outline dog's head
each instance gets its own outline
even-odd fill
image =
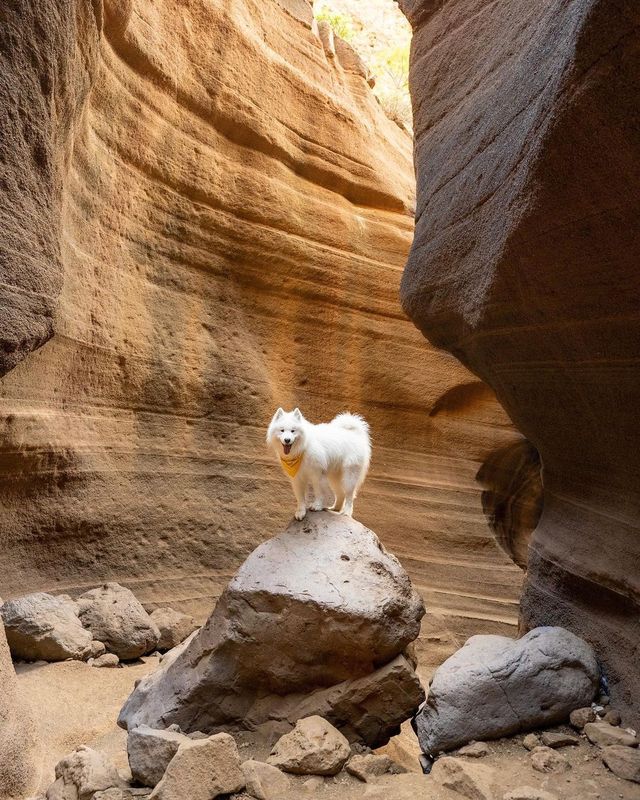
[[[290,454],[292,450],[299,450],[303,442],[304,436],[304,418],[298,407],[290,412],[285,412],[282,408],[278,408],[272,419],[267,432],[267,440],[280,454],[285,456]]]

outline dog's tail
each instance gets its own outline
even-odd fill
[[[347,430],[358,432],[364,435],[368,438],[369,434],[369,426],[363,417],[358,414],[353,414],[345,412],[336,416],[333,421],[333,423]]]

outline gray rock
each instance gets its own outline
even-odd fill
[[[70,659],[85,660],[91,653],[91,636],[83,627],[76,613],[73,601],[59,598],[43,592],[38,592],[5,602],[0,608],[0,615],[4,624],[8,643],[12,654],[16,658],[32,661],[41,660],[48,661],[59,661]]]
[[[549,747],[541,746],[534,749],[531,753],[531,762],[533,769],[543,773],[568,771],[571,767],[566,758],[555,750]]]
[[[55,768],[56,781],[48,788],[46,795],[47,800],[89,800],[96,792],[114,787],[123,787],[124,783],[120,777],[115,767],[106,761],[103,755],[85,746],[81,746],[59,761]]]
[[[557,749],[569,746],[576,746],[580,743],[577,737],[557,732],[544,732],[541,737],[542,744],[553,749]]]
[[[191,616],[175,610],[171,608],[157,608],[149,615],[159,631],[160,635],[157,645],[158,651],[163,652],[174,648],[187,638],[198,627],[195,621]]]
[[[365,754],[355,755],[350,758],[345,767],[346,771],[366,783],[372,778],[375,778],[387,773],[392,773],[397,774],[398,766],[389,756],[381,754]]]
[[[91,649],[90,656],[95,659],[105,654],[106,652],[106,647],[103,642],[96,640],[91,641]]]
[[[426,704],[416,719],[419,741],[424,752],[433,754],[459,747],[472,739],[483,740],[501,737],[566,720],[572,709],[589,703],[597,691],[599,679],[599,668],[592,648],[572,633],[562,628],[545,627],[536,629],[517,640],[495,635],[475,636],[436,670],[431,683]]]
[[[246,784],[235,742],[231,736],[225,733],[220,733],[207,739],[195,741],[188,740],[180,745],[159,783],[155,787],[151,795],[151,800],[207,800],[241,791]]]
[[[525,736],[523,740],[523,745],[527,750],[531,751],[542,744],[539,736],[535,734],[531,733]]]
[[[167,767],[182,743],[190,741],[188,737],[181,733],[169,730],[159,730],[143,725],[129,732],[127,739],[127,753],[132,776],[136,782],[149,787],[155,787],[162,778]]]
[[[220,598],[208,622],[187,641],[167,654],[158,670],[141,681],[123,707],[118,722],[124,727],[145,724],[160,728],[176,721],[183,730],[219,730],[244,724],[248,713],[254,714],[264,696],[275,695],[274,704],[282,703],[282,695],[305,695],[350,681],[363,679],[395,659],[418,634],[424,607],[399,562],[386,552],[375,535],[354,519],[320,511],[290,525],[284,532],[260,545],[248,558]],[[385,692],[404,669],[398,665],[386,673]],[[402,714],[389,725],[391,733],[408,714],[405,698]],[[263,702],[263,722],[275,717]],[[352,706],[353,713],[362,719],[364,710]],[[369,691],[370,700],[382,706],[381,699],[375,701],[375,691]],[[384,736],[385,719],[375,734]],[[352,721],[344,716],[339,726],[348,726]],[[421,693],[413,690],[411,702]]]
[[[576,709],[570,713],[570,717],[569,718],[571,726],[577,730],[582,730],[587,723],[596,721],[597,718],[595,712],[591,706],[587,707]]]
[[[249,795],[257,800],[281,800],[282,796],[289,790],[290,779],[276,767],[260,761],[248,760],[241,765],[246,784],[245,791]]]
[[[618,745],[630,747],[637,747],[639,743],[638,739],[630,733],[617,727],[613,726],[606,722],[596,722],[585,725],[584,732],[591,743],[604,747],[614,745]]]
[[[121,660],[129,660],[137,658],[155,649],[160,635],[157,628],[143,607],[130,590],[116,583],[107,583],[101,587],[88,591],[78,598],[80,621],[91,633],[94,638],[104,643],[109,651],[116,654]]]
[[[21,658],[27,661],[64,661],[69,658],[83,660],[91,654],[91,635],[83,627],[76,614],[73,602],[42,592],[37,592],[13,600],[9,600],[0,607],[0,611],[11,653],[16,658]]]
[[[458,755],[473,758],[481,758],[487,756],[490,751],[488,745],[483,742],[472,742],[460,749]]]
[[[93,796],[92,800],[146,800],[150,795],[150,789],[146,788],[139,788],[127,787],[125,788],[113,788],[102,791],[96,792]]]
[[[487,766],[470,762],[466,760],[446,756],[436,760],[431,773],[432,778],[442,786],[469,800],[494,800],[495,770]]]
[[[622,717],[619,711],[613,710],[609,710],[604,716],[603,721],[613,726],[620,726],[622,722]]]
[[[316,716],[299,720],[294,729],[279,740],[271,752],[268,763],[284,771],[300,775],[335,775],[340,771],[350,756],[350,748],[347,739],[335,728],[321,717]]]
[[[605,747],[602,752],[602,759],[605,765],[619,778],[637,783],[640,783],[640,751],[623,745],[614,745]]]
[[[94,659],[93,658],[92,666],[100,668],[113,668],[119,666],[120,661],[117,655],[113,653],[104,653],[104,654]]]

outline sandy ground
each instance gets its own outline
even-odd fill
[[[81,662],[66,662],[54,664],[19,664],[16,668],[19,680],[40,727],[43,768],[41,790],[45,790],[53,780],[55,763],[79,744],[86,744],[105,753],[124,775],[129,777],[126,753],[126,733],[116,726],[117,714],[137,679],[157,667],[157,658],[148,658],[141,662],[114,669],[98,669]],[[572,766],[568,772],[560,774],[543,774],[533,770],[529,753],[524,749],[521,736],[489,743],[490,753],[484,758],[473,762],[496,769],[497,800],[509,789],[527,786],[549,791],[560,800],[640,800],[640,786],[617,778],[604,766],[595,747],[582,737],[578,746],[561,749]],[[433,779],[420,773],[417,762],[418,746],[408,723],[403,730],[384,750],[412,772],[405,775],[384,777],[378,783],[364,784],[346,774],[320,781],[303,777],[291,778],[291,791],[281,800],[300,800],[307,797],[317,797],[326,800],[427,800],[460,800],[460,796],[438,786]],[[264,759],[265,754],[252,752],[249,745],[239,741],[241,757],[248,758],[255,754]],[[569,728],[561,726],[555,730],[574,733]]]

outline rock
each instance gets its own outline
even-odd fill
[[[632,747],[637,747],[639,743],[638,739],[633,735],[626,731],[613,726],[606,722],[594,722],[585,725],[584,731],[589,741],[601,747],[605,747],[611,745],[618,745]]]
[[[219,796],[238,792],[244,788],[245,782],[236,745],[233,737],[225,733],[221,733],[204,740],[182,742],[168,766],[162,778],[151,794],[152,800],[211,800]]]
[[[91,648],[90,657],[94,658],[98,658],[106,653],[106,647],[103,642],[93,640],[91,643]]]
[[[253,760],[248,760],[241,765],[246,784],[245,792],[258,800],[281,800],[283,794],[287,792],[289,787],[289,778],[277,768],[269,764]]]
[[[539,736],[535,734],[531,733],[526,735],[523,740],[523,745],[527,750],[531,751],[542,744]]]
[[[595,712],[591,706],[573,710],[569,717],[571,726],[578,730],[582,730],[587,723],[596,721],[597,718]]]
[[[372,754],[354,755],[350,758],[345,767],[346,771],[366,783],[371,778],[379,777],[381,775],[392,772],[397,766],[389,756],[381,754]]]
[[[183,733],[173,731],[153,729],[145,725],[143,725],[129,732],[127,739],[127,753],[132,776],[136,782],[149,787],[155,787],[162,777],[169,763],[177,751],[180,745],[189,740]]]
[[[302,785],[304,790],[310,795],[315,796],[318,792],[322,790],[324,786],[324,779],[318,776],[314,776],[304,781]]]
[[[51,661],[61,661],[69,658],[83,660],[90,655],[92,636],[83,627],[75,612],[74,604],[43,592],[38,592],[12,600],[7,601],[0,607],[0,611],[10,649],[14,657],[30,661],[40,660]]]
[[[286,772],[302,775],[335,775],[341,770],[350,755],[350,748],[347,739],[329,723],[321,717],[315,716],[299,720],[293,730],[278,740],[267,762]]]
[[[406,646],[417,636],[424,608],[399,562],[384,550],[375,535],[355,520],[327,512],[314,513],[258,547],[244,563],[219,600],[209,620],[189,641],[171,651],[158,670],[141,680],[121,711],[119,722],[123,727],[143,724],[159,728],[176,721],[184,731],[196,729],[211,731],[246,724],[249,716],[253,727],[294,709],[301,717],[315,714],[315,707],[303,713],[307,697],[310,705],[340,706],[340,727],[351,727],[370,745],[369,734],[377,743],[395,732],[399,724],[411,714],[407,701],[415,708],[423,693],[408,660],[396,661]],[[357,694],[367,697],[368,708],[384,708],[394,696],[398,698],[398,709],[388,709],[378,719],[352,702]],[[233,674],[233,691],[229,687],[229,676]],[[346,686],[345,681],[363,681]],[[374,682],[371,675],[380,670]],[[362,730],[368,725],[371,733]]]
[[[490,751],[486,743],[482,742],[472,742],[458,750],[458,755],[473,758],[481,758],[487,756]]]
[[[556,772],[561,773],[569,770],[572,767],[565,757],[552,748],[544,746],[540,746],[531,752],[531,762],[533,769],[543,773],[552,772]]]
[[[580,743],[577,737],[566,734],[555,732],[544,732],[541,737],[542,744],[553,749],[562,748],[568,746],[576,746]]]
[[[609,710],[604,716],[603,721],[613,726],[620,726],[622,722],[622,717],[619,711],[613,710]]]
[[[113,788],[102,791],[96,792],[93,796],[92,800],[146,800],[150,795],[150,789],[146,788],[140,788],[126,787],[124,788]]]
[[[160,635],[157,645],[158,650],[162,652],[171,649],[179,644],[191,634],[198,627],[193,618],[188,615],[170,608],[157,608],[149,615],[159,631]]]
[[[37,737],[36,728],[29,705],[19,686],[2,625],[0,624],[0,785],[9,800],[25,797],[36,787],[39,778],[40,756],[36,748]]]
[[[494,800],[495,770],[487,766],[469,762],[465,760],[446,756],[436,760],[431,773],[432,778],[446,788],[470,800]]]
[[[93,660],[92,666],[97,667],[104,667],[111,668],[119,666],[120,661],[117,655],[113,653],[105,653],[98,657]]]
[[[103,642],[109,651],[116,654],[121,660],[129,660],[137,658],[155,649],[159,638],[159,631],[141,604],[129,589],[112,582],[82,594],[78,599],[81,623],[92,633],[93,638]]]
[[[430,0],[400,0],[414,27],[410,74],[414,111],[417,192],[416,231],[400,290],[404,310],[431,342],[447,349],[494,389],[518,429],[534,444],[544,464],[543,511],[530,543],[526,577],[520,612],[523,631],[543,625],[563,625],[593,644],[615,696],[628,698],[639,721],[640,561],[640,454],[637,413],[640,396],[636,362],[640,337],[640,237],[634,236],[640,197],[637,69],[640,5],[627,0],[616,14],[607,0],[551,0],[543,8],[527,0],[493,4],[490,16],[473,0],[437,4]],[[613,315],[599,311],[603,290]],[[607,553],[602,551],[602,531],[607,530]],[[598,64],[585,83],[585,68]],[[601,152],[614,153],[604,165]]]
[[[623,745],[604,746],[602,753],[602,759],[605,765],[618,777],[633,782],[640,783],[640,751]]]
[[[563,628],[539,628],[516,640],[493,635],[471,637],[466,644],[437,669],[432,679],[426,703],[416,718],[418,736],[423,752],[432,754],[453,749],[473,739],[483,740],[501,737],[541,726],[564,721],[576,706],[590,702],[598,688],[599,670],[593,651],[587,643]]]
[[[79,746],[71,753],[58,762],[55,768],[56,781],[49,787],[46,794],[47,800],[89,800],[95,792],[109,789],[113,787],[120,788],[125,786],[115,767],[107,761],[102,754],[85,746]]]
[[[503,800],[558,800],[557,796],[544,790],[525,786],[510,791],[505,794]]]
[[[387,743],[390,736],[399,733],[401,723],[413,715],[424,698],[424,692],[413,667],[403,654],[366,677],[350,681],[345,681],[327,689],[318,689],[306,695],[299,694],[283,697],[269,695],[256,701],[245,716],[246,723],[251,727],[261,726],[263,720],[270,718],[285,720],[293,727],[298,719],[316,715],[321,716],[340,729],[351,742],[367,743],[373,747],[378,747]]]

